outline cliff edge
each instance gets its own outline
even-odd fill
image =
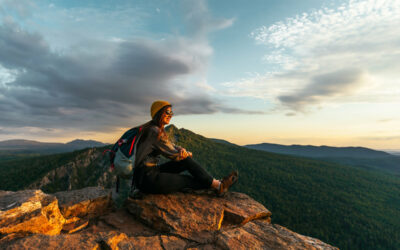
[[[100,187],[89,187],[83,189],[56,193],[52,195],[46,194],[39,190],[25,190],[16,192],[6,191],[0,191],[0,249],[7,249],[127,249],[338,249],[317,239],[298,234],[282,226],[271,223],[271,212],[261,204],[243,193],[231,192],[222,198],[217,197],[211,192],[206,190],[192,193],[179,193],[167,195],[145,195],[142,199],[128,200],[125,208],[113,212],[111,208],[110,190],[106,190]]]

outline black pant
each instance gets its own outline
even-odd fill
[[[180,161],[170,161],[166,163],[152,167],[141,166],[136,173],[138,178],[134,178],[138,181],[137,185],[142,192],[147,193],[156,193],[165,194],[184,190],[185,189],[205,189],[211,187],[213,177],[200,165],[189,156],[185,159]],[[178,174],[186,170],[192,175]]]

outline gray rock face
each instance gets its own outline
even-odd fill
[[[96,186],[109,187],[114,183],[116,178],[114,174],[111,173],[110,166],[107,158],[102,156],[102,151],[98,149],[95,148],[89,149],[82,152],[69,162],[54,169],[48,172],[45,176],[29,185],[28,189],[36,189],[49,190],[49,192],[55,192],[59,190],[72,190],[84,187],[98,185]]]
[[[39,190],[28,190],[16,192],[0,191],[0,249],[158,249],[315,249],[338,249],[317,239],[301,235],[281,226],[270,223],[271,213],[261,204],[242,193],[229,193],[223,198],[216,197],[212,192],[178,193],[167,195],[146,195],[140,200],[129,200],[126,207],[116,211],[111,211],[110,191],[97,187],[90,187],[84,189],[57,193],[53,195],[45,194]]]

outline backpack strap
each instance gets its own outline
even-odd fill
[[[134,151],[134,155],[133,160],[134,158],[133,167],[134,165],[133,169],[133,173],[131,185],[131,188],[136,188],[135,181],[134,182],[135,178],[134,173],[135,172],[136,158],[137,146],[135,146]],[[137,143],[135,144],[139,143],[140,139],[142,134],[140,133],[142,129],[142,127],[140,127],[139,130]]]
[[[120,192],[119,191],[119,184],[120,180],[118,175],[117,174],[116,185],[116,193]]]
[[[129,154],[130,156],[132,154],[133,146],[134,146],[137,135],[133,138],[130,149]],[[139,130],[138,134],[140,138],[140,133],[142,129],[142,127],[140,127]]]
[[[112,150],[108,149],[107,149],[105,150],[104,150],[102,154],[103,156],[107,153],[109,153],[110,160],[111,166],[110,164],[111,170],[114,170],[114,165],[113,161],[115,157],[115,154],[116,152]]]

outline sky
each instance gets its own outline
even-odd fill
[[[0,0],[0,140],[21,139],[55,142],[66,142],[79,138],[114,143],[125,130],[150,120],[150,105],[155,100],[167,100],[172,103],[175,115],[170,122],[179,128],[185,128],[207,137],[223,139],[240,145],[260,143],[342,146],[360,146],[378,149],[400,149],[400,5],[398,1],[372,0],[220,0],[216,1],[194,0],[77,1],[73,0]]]

